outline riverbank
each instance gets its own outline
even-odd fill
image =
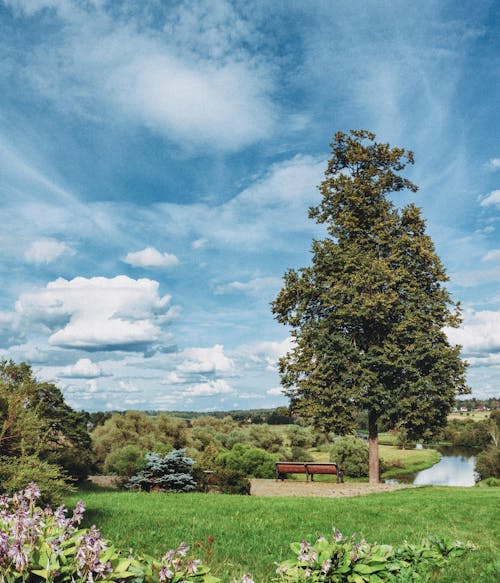
[[[382,474],[382,479],[391,479],[410,474],[414,474],[432,467],[440,461],[442,456],[439,451],[432,449],[401,449],[395,446],[385,445],[379,445],[379,456],[383,461],[387,469]]]

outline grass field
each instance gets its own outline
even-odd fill
[[[126,551],[132,546],[136,551],[159,555],[183,540],[193,545],[212,536],[214,540],[213,552],[209,561],[214,573],[227,582],[249,570],[257,583],[270,582],[275,570],[274,563],[290,556],[288,543],[305,539],[313,540],[319,532],[329,536],[334,525],[347,535],[357,532],[374,542],[397,544],[404,541],[417,542],[427,535],[437,534],[464,541],[470,540],[479,547],[478,551],[455,561],[445,570],[440,572],[435,580],[448,583],[471,582],[496,583],[500,578],[499,542],[500,528],[497,510],[500,502],[500,488],[438,488],[427,487],[382,494],[376,494],[352,498],[280,498],[195,494],[156,494],[101,491],[84,491],[67,499],[69,507],[82,497],[87,506],[86,525],[97,524],[106,537]],[[196,551],[200,558],[204,558],[204,550],[200,548]]]

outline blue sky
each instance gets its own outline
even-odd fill
[[[500,351],[500,225],[499,4],[492,1],[256,1],[192,0],[188,1],[0,0],[0,185],[1,241],[0,356],[31,362],[39,378],[54,380],[72,406],[87,409],[226,409],[276,406],[287,402],[280,392],[276,361],[290,346],[287,330],[274,321],[269,307],[287,268],[308,265],[311,240],[324,232],[307,218],[307,208],[316,203],[333,133],[358,127],[375,131],[380,140],[412,149],[417,162],[408,174],[420,187],[418,194],[395,198],[397,205],[413,200],[421,209],[450,278],[449,289],[465,310],[462,328],[449,332],[471,364],[467,377],[476,397],[499,395]]]

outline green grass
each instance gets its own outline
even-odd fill
[[[247,571],[253,573],[256,583],[271,581],[275,567],[274,562],[290,556],[289,543],[306,539],[313,540],[319,532],[328,536],[334,526],[347,535],[357,532],[374,542],[397,544],[404,541],[417,542],[425,536],[435,534],[464,541],[470,540],[479,547],[478,551],[455,561],[439,573],[435,581],[450,583],[471,582],[493,583],[499,580],[500,564],[498,560],[500,531],[497,510],[500,502],[500,488],[448,488],[427,487],[352,498],[281,498],[192,494],[155,494],[101,491],[84,491],[67,499],[68,506],[74,505],[79,497],[83,498],[87,507],[86,525],[97,524],[105,536],[126,551],[132,546],[136,551],[160,555],[183,540],[193,545],[212,536],[214,540],[213,555],[209,558],[213,572],[227,582]],[[198,547],[197,554],[202,559],[205,551]]]
[[[391,467],[381,475],[383,479],[394,478],[407,474],[412,474],[428,468],[437,463],[441,459],[441,455],[437,450],[427,449],[407,449],[403,450],[394,446],[384,445],[379,445],[379,457],[385,461],[388,466],[398,466],[396,467]]]

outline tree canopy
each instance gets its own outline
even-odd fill
[[[331,145],[332,153],[320,188],[321,202],[309,210],[309,217],[326,226],[326,238],[312,241],[312,265],[285,273],[283,287],[271,307],[279,322],[291,326],[295,347],[280,360],[281,380],[291,400],[291,410],[311,419],[323,430],[345,434],[354,430],[356,411],[367,410],[370,442],[370,482],[378,481],[378,455],[377,422],[383,420],[393,426],[403,427],[411,437],[429,439],[444,424],[457,394],[469,392],[465,382],[465,363],[459,358],[460,348],[449,344],[444,328],[460,325],[459,306],[452,301],[444,285],[447,280],[445,270],[435,251],[419,209],[411,203],[399,210],[387,196],[405,190],[416,192],[418,186],[399,174],[407,164],[413,164],[412,152],[375,141],[376,135],[364,130],[337,133]]]

